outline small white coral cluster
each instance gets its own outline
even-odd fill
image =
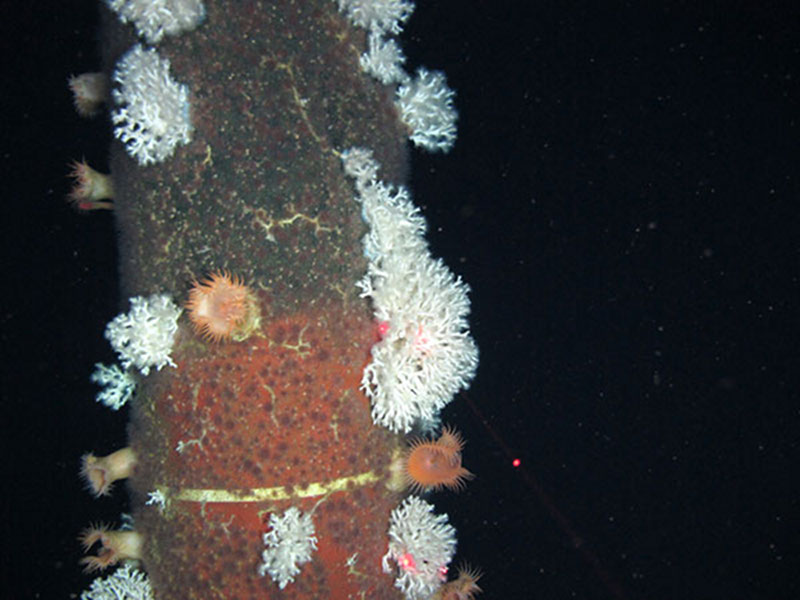
[[[205,17],[205,8],[202,0],[105,0],[110,9],[117,13],[123,23],[133,22],[138,34],[152,44],[160,42],[164,35],[174,35],[194,29]]]
[[[453,147],[457,133],[456,122],[458,114],[453,104],[455,94],[448,86],[443,73],[420,68],[413,78],[405,72],[402,66],[406,59],[397,41],[388,35],[401,33],[403,23],[409,18],[414,8],[413,2],[402,0],[338,0],[339,9],[346,14],[352,23],[369,31],[367,51],[360,58],[361,69],[385,85],[398,84],[395,102],[401,119],[411,132],[410,137],[413,143],[430,151],[448,151]]]
[[[129,370],[123,370],[116,364],[109,366],[99,363],[95,363],[95,370],[89,379],[103,388],[96,396],[96,400],[113,410],[117,410],[127,403],[132,396],[136,386],[136,381]]]
[[[371,298],[376,320],[382,324],[383,338],[371,348],[372,359],[363,372],[362,388],[371,401],[373,422],[396,432],[409,432],[415,424],[435,422],[439,412],[459,390],[468,386],[475,373],[478,362],[478,350],[469,333],[467,318],[470,308],[467,285],[450,271],[443,262],[432,257],[424,236],[426,225],[424,218],[412,202],[405,187],[394,188],[376,179],[378,165],[368,150],[355,148],[343,153],[344,170],[356,179],[357,198],[362,204],[362,214],[370,229],[364,239],[364,250],[369,262],[367,274],[359,283],[363,296]]]
[[[345,13],[352,24],[365,29],[369,32],[367,51],[360,58],[361,69],[386,85],[407,80],[408,76],[402,68],[405,57],[397,41],[386,36],[402,32],[402,24],[410,17],[414,9],[414,3],[407,0],[338,0],[339,10]]]
[[[105,335],[118,355],[123,368],[135,367],[144,375],[148,375],[152,366],[158,370],[167,365],[176,366],[170,355],[177,327],[177,320],[182,311],[174,303],[168,295],[155,294],[148,297],[137,296],[130,299],[131,310],[116,317],[107,325]]]
[[[105,335],[120,358],[122,368],[115,364],[108,366],[97,362],[90,379],[102,387],[95,400],[116,411],[126,404],[133,395],[137,382],[130,370],[133,366],[146,376],[152,366],[159,370],[167,364],[175,366],[170,356],[175,332],[177,331],[177,318],[182,312],[167,295],[153,295],[147,298],[141,297],[131,298],[131,311],[119,315],[107,325]]]
[[[339,10],[346,13],[350,21],[355,25],[375,32],[399,34],[402,29],[401,25],[409,18],[414,9],[414,3],[408,0],[338,0]]]
[[[138,381],[131,372],[132,367],[137,368],[143,375],[147,375],[151,367],[155,367],[159,370],[167,364],[175,366],[170,356],[175,332],[177,331],[177,318],[182,312],[167,295],[153,295],[147,298],[141,297],[131,298],[131,311],[117,316],[106,327],[105,336],[119,356],[122,368],[115,364],[108,366],[97,362],[90,379],[102,387],[95,400],[116,411],[126,404],[133,395]]]
[[[360,56],[360,64],[363,70],[385,85],[391,84],[407,79],[407,75],[402,67],[405,57],[397,41],[393,39],[387,39],[379,32],[370,32],[368,39],[368,51]]]
[[[105,578],[96,578],[92,583],[90,589],[81,594],[80,600],[153,600],[154,596],[150,582],[146,575],[140,571],[123,565]]]
[[[129,154],[142,165],[160,162],[172,155],[177,145],[189,143],[192,130],[187,85],[177,83],[171,76],[169,60],[160,58],[155,49],[146,49],[137,44],[121,58],[115,70],[112,80],[119,85],[111,93],[118,107],[111,114],[115,136],[124,143]]]
[[[317,539],[315,535],[315,528],[310,514],[305,514],[295,507],[290,507],[280,517],[274,513],[270,514],[269,525],[271,530],[263,535],[263,541],[267,547],[262,554],[263,563],[259,567],[259,575],[264,576],[267,572],[280,589],[284,589],[288,583],[293,582],[295,577],[300,571],[300,566],[311,560],[312,553],[317,547]]]
[[[411,140],[417,145],[432,151],[436,150],[447,151],[455,144],[457,133],[456,123],[457,112],[453,105],[454,92],[447,85],[443,72],[431,72],[424,68],[419,68],[414,79],[406,82],[398,88],[396,102],[402,120],[412,131]]]
[[[396,571],[395,587],[403,591],[407,600],[420,600],[428,598],[441,586],[446,577],[448,566],[456,551],[456,532],[454,527],[448,523],[448,516],[444,514],[435,514],[433,505],[415,496],[411,496],[403,501],[401,505],[393,510],[390,517],[388,553],[382,559],[383,572],[390,573]],[[390,561],[394,561],[396,567],[391,566]]]

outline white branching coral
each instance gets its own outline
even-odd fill
[[[359,147],[352,147],[342,152],[341,156],[344,170],[347,175],[355,179],[356,187],[359,192],[367,185],[376,179],[379,168],[377,161],[373,158],[373,154],[371,150]]]
[[[150,582],[146,575],[140,571],[123,565],[105,578],[96,578],[92,583],[90,589],[81,594],[80,600],[153,600],[154,597]]]
[[[312,553],[317,547],[317,539],[315,535],[315,528],[310,514],[304,514],[295,507],[290,507],[280,517],[274,513],[270,514],[269,525],[271,530],[263,535],[263,541],[267,547],[262,554],[263,563],[259,567],[259,575],[264,576],[267,572],[280,589],[284,589],[288,583],[293,582],[295,577],[300,571],[300,566],[311,560]]]
[[[395,264],[399,261],[404,262],[411,258],[416,259],[427,252],[427,244],[424,237],[427,226],[425,219],[417,207],[412,203],[408,190],[404,187],[394,188],[378,181],[373,181],[363,186],[359,193],[362,204],[362,215],[371,228],[363,239],[365,255],[374,262],[375,277],[389,277],[393,275],[380,268],[384,262],[389,267],[404,271],[415,268],[412,264]],[[389,318],[389,315],[384,313],[376,316]],[[372,278],[373,285],[376,278]]]
[[[118,107],[112,112],[111,118],[115,126],[114,135],[124,143],[129,154],[142,165],[160,162],[172,155],[177,145],[188,143],[191,139],[191,125],[188,87],[175,81],[170,74],[170,62],[166,59],[162,59],[154,49],[147,50],[138,44],[120,59],[112,79],[120,86],[112,91],[112,95]]]
[[[351,23],[374,32],[398,34],[402,29],[402,24],[406,22],[414,10],[414,3],[408,0],[338,0],[339,10],[346,14]]]
[[[415,77],[398,88],[395,102],[402,120],[411,130],[410,139],[417,145],[431,151],[448,151],[454,144],[457,133],[456,123],[457,112],[453,105],[454,91],[448,87],[443,73],[437,71],[431,72],[424,68],[419,68]]]
[[[148,499],[145,503],[145,505],[153,505],[158,506],[162,514],[166,510],[167,498],[163,491],[159,489],[148,493]]]
[[[202,0],[106,0],[109,7],[118,14],[121,21],[125,23],[132,22],[136,28],[138,34],[152,44],[159,43],[165,34],[174,35],[194,29],[205,17],[205,8]]]
[[[456,549],[456,532],[454,527],[448,523],[447,514],[435,515],[433,505],[415,496],[411,496],[391,512],[389,531],[389,546],[387,554],[382,559],[383,572],[390,573],[396,571],[389,561],[395,561],[397,575],[394,586],[403,591],[407,600],[418,600],[429,598],[442,584],[446,580],[447,566],[452,559]]]
[[[475,373],[478,360],[477,349],[468,331],[467,315],[469,311],[468,287],[460,278],[456,278],[442,262],[422,253],[415,256],[411,253],[403,259],[392,255],[371,267],[364,293],[372,298],[377,320],[389,324],[383,339],[372,347],[372,360],[364,371],[362,384],[373,405],[373,421],[395,431],[409,432],[415,421],[434,421],[440,411],[459,390],[468,386]]]
[[[403,81],[408,78],[401,65],[405,62],[405,57],[397,41],[393,39],[384,39],[382,35],[373,31],[369,36],[367,52],[361,55],[360,64],[363,70],[384,84],[388,84]]]
[[[345,171],[356,179],[356,187],[362,206],[362,215],[370,228],[364,239],[364,252],[369,261],[367,274],[359,283],[363,296],[371,299],[376,320],[381,324],[382,339],[371,347],[372,359],[363,371],[362,388],[371,401],[373,422],[396,432],[408,432],[418,422],[435,422],[439,412],[460,389],[467,387],[474,376],[478,362],[478,350],[469,333],[467,318],[470,308],[467,285],[450,271],[443,262],[432,257],[424,237],[426,222],[418,208],[414,206],[405,187],[393,188],[375,179],[378,167],[368,150],[352,149],[342,154]]]
[[[181,312],[168,295],[152,295],[148,297],[134,297],[130,299],[131,310],[116,317],[107,325],[105,335],[118,355],[123,368],[136,367],[143,375],[147,375],[152,366],[159,370],[166,365],[176,366],[170,356],[177,327],[177,320]]]
[[[104,387],[96,396],[96,400],[113,410],[117,410],[121,407],[125,405],[132,396],[136,386],[136,380],[127,370],[123,371],[119,366],[115,364],[108,366],[101,363],[95,363],[95,370],[90,377],[91,381]]]

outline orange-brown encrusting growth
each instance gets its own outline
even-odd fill
[[[81,474],[92,494],[97,497],[109,494],[114,481],[127,478],[131,475],[136,464],[136,456],[129,446],[104,457],[98,457],[90,453],[82,456]]]
[[[245,339],[258,329],[260,322],[257,300],[251,290],[236,276],[232,276],[226,272],[214,272],[204,281],[196,281],[189,293],[189,298],[186,305],[190,319],[196,330],[207,339],[214,342],[232,339],[238,341]]]
[[[461,436],[455,429],[445,426],[438,440],[426,439],[418,439],[413,441],[405,457],[405,475],[407,482],[415,492],[423,492],[431,489],[436,490],[446,487],[453,490],[460,490],[465,486],[465,482],[474,476],[461,465],[461,452],[464,442]]]
[[[105,525],[92,525],[83,531],[79,538],[85,553],[98,543],[102,544],[96,555],[85,557],[80,561],[86,572],[91,572],[104,569],[115,564],[124,559],[141,559],[142,553],[143,538],[138,532],[127,530],[111,530]]]

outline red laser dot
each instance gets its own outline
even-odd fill
[[[416,565],[414,557],[409,553],[405,553],[397,559],[398,564],[403,570],[413,572],[411,573],[416,573]]]

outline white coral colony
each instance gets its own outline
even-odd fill
[[[287,584],[293,582],[296,575],[300,573],[300,566],[311,560],[312,553],[317,547],[317,539],[315,535],[315,528],[310,514],[301,512],[297,507],[289,507],[280,517],[274,513],[270,515],[269,524],[271,530],[263,535],[263,540],[266,547],[262,554],[263,563],[259,567],[259,574],[263,576],[268,573],[281,589],[285,588]]]
[[[404,499],[402,504],[393,510],[390,518],[388,551],[381,561],[385,573],[396,573],[395,587],[403,591],[407,600],[421,600],[429,598],[441,585],[456,549],[456,532],[454,526],[450,525],[446,514],[435,514],[433,505],[415,496]]]
[[[106,327],[105,336],[119,356],[123,369],[135,367],[144,375],[148,375],[152,366],[159,370],[165,366],[176,366],[170,355],[177,326],[177,320],[182,311],[176,306],[168,295],[152,295],[148,297],[134,297],[130,299],[131,310],[114,318]]]
[[[152,44],[160,42],[164,35],[174,35],[194,29],[205,17],[205,10],[202,0],[107,0],[108,7],[116,12],[123,23],[132,22],[135,26],[138,34]]]
[[[454,93],[447,85],[444,74],[440,72],[431,72],[421,67],[414,78],[398,88],[396,95],[396,103],[402,120],[411,131],[410,138],[415,145],[420,146],[429,151],[449,151],[455,142],[457,133],[456,123],[457,112],[453,105]]]
[[[343,153],[344,170],[355,178],[357,198],[362,204],[362,216],[370,228],[363,241],[365,254],[369,261],[367,274],[359,283],[363,296],[371,299],[376,320],[383,326],[382,339],[371,348],[372,360],[363,371],[362,388],[371,402],[373,422],[394,431],[408,433],[416,423],[434,422],[440,411],[458,391],[468,387],[478,366],[478,349],[470,335],[467,318],[470,310],[467,285],[450,271],[443,262],[431,256],[424,234],[427,226],[424,217],[412,202],[407,189],[388,185],[376,179],[378,165],[368,149],[354,148]]]
[[[80,600],[153,600],[154,596],[150,582],[146,575],[138,570],[126,565],[118,569],[106,578],[98,578],[93,581],[90,589],[81,594]]]
[[[111,92],[118,107],[112,112],[111,118],[114,125],[114,135],[124,143],[129,154],[143,166],[162,161],[171,156],[178,144],[187,144],[191,139],[192,130],[187,85],[177,83],[170,74],[170,64],[168,60],[162,59],[154,49],[147,50],[137,44],[120,60],[114,73],[113,80],[119,86]]]

